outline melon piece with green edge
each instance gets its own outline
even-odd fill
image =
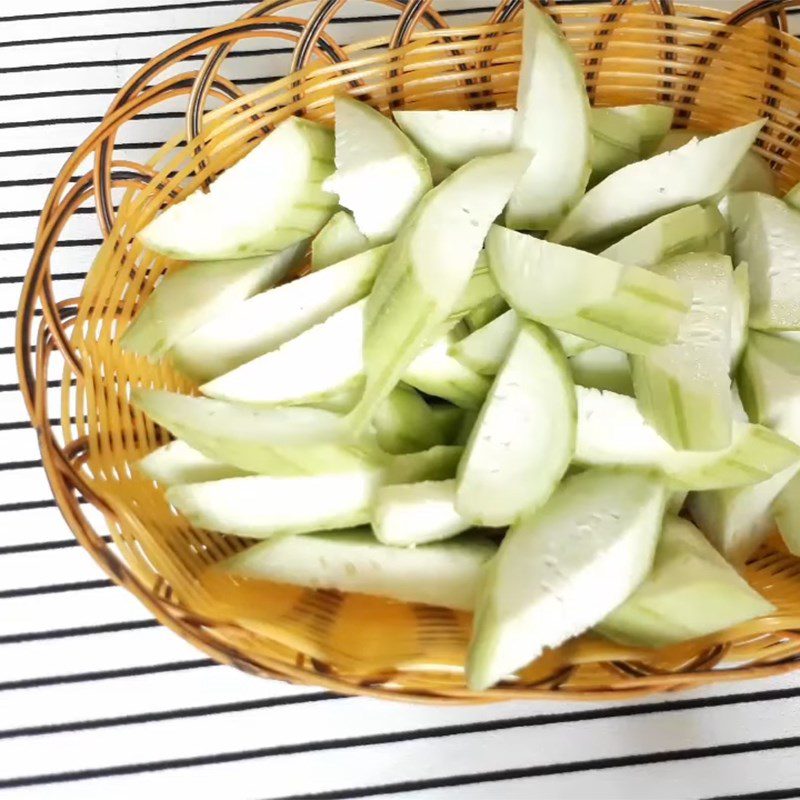
[[[455,477],[457,468],[464,451],[463,446],[451,445],[438,445],[423,451],[394,456],[388,459],[385,484],[407,484],[428,481],[448,480]]]
[[[206,396],[228,401],[266,405],[280,405],[312,402],[363,382],[363,336],[366,299],[363,299],[333,314],[323,322],[301,333],[276,349],[266,353],[202,385],[199,390]]]
[[[469,529],[472,524],[462,517],[455,508],[456,482],[452,480],[428,481],[409,484],[398,484],[381,487],[377,493],[372,515],[372,525],[376,538],[385,545],[408,547],[451,538]]]
[[[435,403],[429,407],[443,438],[443,444],[453,444],[458,436],[466,413],[463,409],[451,405],[447,403]]]
[[[662,647],[705,636],[775,611],[774,606],[754,590],[720,555],[689,521],[675,517],[666,517],[657,547],[652,570],[644,581],[623,604],[610,613],[595,629],[600,634],[625,646]]]
[[[631,164],[615,172],[585,194],[549,237],[551,241],[576,247],[584,247],[601,245],[641,227],[656,218],[679,208],[714,198],[725,190],[735,170],[749,149],[764,124],[763,119],[699,141],[692,141],[678,149]]]
[[[471,275],[466,286],[448,317],[448,322],[453,323],[480,313],[482,308],[488,304],[497,302],[498,294],[498,289],[490,269],[486,252],[480,251]]]
[[[800,463],[796,462],[765,480],[746,486],[691,493],[686,505],[695,523],[719,552],[729,561],[735,564],[743,564],[768,537],[775,527],[772,510],[773,503],[798,470]]]
[[[464,322],[470,331],[474,331],[485,326],[493,320],[500,316],[508,310],[508,304],[499,292],[492,297],[487,299],[480,304],[476,306],[463,317]]]
[[[642,155],[646,156],[651,155],[653,151],[669,132],[674,118],[674,109],[670,106],[659,104],[649,104],[645,103],[610,107],[608,110],[625,120],[627,124],[636,130],[639,138],[639,148]]]
[[[800,329],[800,213],[779,199],[765,194],[749,192],[732,194],[729,198],[728,214],[734,237],[734,253],[737,261],[748,263],[750,284],[750,327],[761,329]]]
[[[785,469],[800,464],[800,447],[781,435],[761,425],[734,420],[731,445],[721,451],[694,451],[676,450],[649,425],[638,409],[634,398],[608,391],[576,386],[578,417],[574,462],[584,466],[618,466],[653,469],[663,473],[671,489],[706,490],[755,484],[770,478]]]
[[[800,474],[795,473],[775,499],[772,509],[775,523],[786,546],[793,555],[800,555]]]
[[[251,538],[261,538],[344,528],[368,523],[376,492],[383,480],[383,466],[366,463],[350,469],[311,475],[255,475],[169,487],[166,499],[195,526],[220,533]]]
[[[472,369],[450,354],[450,349],[458,339],[451,332],[438,339],[419,353],[408,366],[403,374],[403,381],[428,395],[445,399],[461,408],[472,409],[480,408],[490,387],[489,379]]]
[[[555,338],[542,327],[529,322],[523,324],[494,382],[470,434],[458,472],[456,509],[465,518],[477,525],[498,526],[509,525],[546,502],[567,470],[574,450],[575,428],[575,393],[565,355]]]
[[[569,364],[575,383],[582,386],[608,390],[625,395],[633,395],[633,386],[629,358],[625,353],[619,350],[605,346],[598,346],[572,356],[569,360]]]
[[[800,210],[800,182],[787,192],[783,199],[789,206],[796,210]]]
[[[566,479],[542,510],[521,520],[507,534],[489,566],[480,591],[467,663],[467,683],[473,691],[486,689],[538,657],[547,648],[553,648],[599,623],[630,596],[650,572],[667,495],[660,479],[644,472],[603,470],[589,470]]]
[[[388,242],[396,236],[405,219],[432,185],[431,173],[427,161],[406,135],[386,117],[368,104],[341,94],[335,100],[336,171],[325,183],[325,189],[338,195],[340,205],[352,211],[358,229],[371,243]]]
[[[136,389],[131,394],[132,404],[174,435],[207,457],[249,472],[292,476],[347,470],[386,460],[372,438],[365,436],[356,442],[341,415],[320,409],[300,407],[255,408],[206,398],[192,397],[159,390]]]
[[[678,450],[721,450],[731,443],[732,417],[730,382],[732,311],[734,303],[733,264],[728,256],[706,253],[680,255],[652,269],[674,281],[693,297],[691,309],[680,323],[677,339],[672,343],[653,350],[646,355],[633,357],[631,361],[634,388],[640,410],[661,436]]]
[[[734,300],[731,312],[731,358],[730,367],[732,372],[737,368],[748,340],[750,295],[749,274],[749,266],[745,261],[736,266],[733,274],[734,286]]]
[[[518,316],[513,310],[509,310],[452,345],[450,351],[452,355],[466,365],[480,374],[493,376],[499,370],[519,332],[520,324]]]
[[[673,341],[690,306],[690,295],[673,280],[637,266],[623,264],[569,247],[545,241],[494,225],[487,239],[487,253],[496,282],[509,303],[520,316],[538,321],[557,329],[632,353],[646,353],[655,346]]]
[[[650,268],[674,257],[686,253],[707,252],[724,253],[727,249],[727,222],[716,207],[694,204],[661,216],[602,251],[599,255],[617,262]]]
[[[753,150],[748,150],[730,179],[727,191],[736,192],[758,191],[773,195],[778,195],[776,176],[765,159]],[[674,150],[686,144],[695,138],[699,140],[708,138],[711,134],[704,132],[681,129],[668,131],[654,149],[652,154],[657,154]]]
[[[359,230],[351,214],[343,210],[335,213],[313,240],[311,247],[312,252],[311,263],[312,270],[317,270],[342,261],[370,249],[369,241]]]
[[[486,563],[496,553],[496,547],[490,540],[475,536],[465,536],[412,548],[391,548],[379,543],[367,528],[273,539],[260,543],[221,563],[218,569],[237,575],[318,589],[328,589],[388,597],[402,602],[419,603],[469,611],[473,609],[481,575]]]
[[[490,110],[395,110],[393,114],[395,121],[425,155],[431,166],[434,177],[440,180],[475,157],[502,153],[511,151],[514,119],[516,112],[512,109]]]
[[[210,319],[226,311],[257,292],[263,291],[282,280],[304,254],[307,243],[301,242],[277,254],[264,255],[248,259],[195,262],[180,269],[170,270],[147,299],[131,325],[124,331],[120,343],[123,350],[158,360],[165,356],[174,344],[192,333]]]
[[[448,438],[443,421],[418,393],[411,387],[399,385],[389,396],[379,408],[373,420],[378,445],[387,453],[398,454],[422,451],[438,445],[447,444]]]
[[[243,158],[217,177],[206,194],[198,188],[184,200],[168,207],[138,233],[138,239],[149,249],[171,257],[187,260],[216,260],[249,257],[283,250],[318,233],[336,209],[336,197],[321,187],[334,169],[334,137],[330,130],[316,123],[291,116],[281,123],[260,143]]]
[[[191,447],[185,441],[175,440],[155,450],[135,463],[137,470],[149,478],[165,485],[182,484],[217,480],[224,478],[243,476],[249,473],[245,471],[210,458]]]
[[[172,356],[177,369],[198,381],[210,380],[276,348],[368,294],[378,271],[388,250],[388,246],[382,246],[351,257],[343,261],[253,296],[211,319],[173,347]]]
[[[528,0],[523,5],[523,44],[517,95],[517,114],[514,121],[513,144],[516,149],[533,152],[533,159],[510,198],[504,221],[510,228],[531,230],[549,230],[560,221],[582,196],[589,178],[591,155],[590,107],[585,87],[583,74],[575,55],[563,34],[547,13]]]
[[[523,153],[511,153],[473,159],[428,193],[410,214],[390,250],[376,280],[367,305],[365,340],[366,385],[363,398],[350,417],[354,429],[365,429],[378,406],[400,380],[405,369],[430,340],[440,326],[454,310],[470,279],[489,226],[504,206],[519,176],[529,163],[530,155]]]
[[[594,184],[624,166],[640,159],[640,140],[638,132],[624,116],[617,115],[612,108],[592,108],[591,113],[591,130],[592,136],[591,159],[591,180]]]

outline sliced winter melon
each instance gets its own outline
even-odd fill
[[[279,253],[247,259],[220,261],[196,262],[165,276],[122,336],[120,344],[124,350],[156,360],[161,359],[174,344],[192,333],[210,319],[226,311],[257,292],[263,291],[283,279],[305,252],[305,241]]]
[[[338,96],[335,100],[336,171],[325,183],[325,189],[338,195],[340,205],[352,211],[358,229],[373,243],[387,242],[395,237],[405,219],[432,185],[430,170],[427,162],[408,137],[386,117],[365,103],[346,96]]]
[[[175,345],[171,353],[178,369],[198,381],[205,381],[223,374],[289,341],[307,329],[322,322],[334,313],[366,296],[389,247],[381,246],[254,296],[212,319]]]
[[[626,645],[652,647],[661,647],[704,636],[773,612],[775,607],[752,589],[688,521],[674,517],[666,517],[657,548],[652,570],[645,580],[626,601],[603,620],[596,630],[610,639]]]
[[[365,251],[370,248],[369,240],[359,231],[351,214],[346,211],[339,211],[331,218],[313,240],[311,248],[312,250],[311,267],[315,270],[340,262]]]
[[[205,398],[191,397],[159,390],[138,389],[132,393],[131,402],[160,425],[207,457],[250,472],[292,476],[346,470],[376,461],[384,461],[374,442],[365,438],[355,443],[342,415],[319,409],[298,407],[256,408]]]
[[[468,111],[462,110],[397,110],[393,112],[394,119],[402,130],[407,134],[428,159],[435,177],[442,179],[452,170],[459,168],[475,157],[502,153],[511,151],[514,119],[516,113],[513,109]]]
[[[185,441],[175,440],[155,450],[137,462],[136,466],[139,471],[148,477],[164,485],[182,484],[217,480],[224,478],[243,476],[247,474],[245,471],[210,458],[189,446]]]
[[[760,482],[800,462],[800,448],[789,440],[763,426],[734,421],[732,441],[728,448],[718,451],[694,451],[676,450],[649,425],[639,411],[633,398],[611,392],[576,386],[578,417],[575,462],[583,465],[641,467],[659,470],[664,473],[671,488],[701,490],[741,486]]]
[[[739,363],[748,339],[750,295],[749,276],[749,265],[744,261],[735,268],[733,277],[734,283],[734,301],[731,312],[731,371],[735,370]]]
[[[450,538],[469,529],[472,525],[460,515],[455,507],[456,485],[454,480],[443,480],[384,486],[377,493],[372,516],[372,525],[376,538],[383,544],[402,547],[419,545]]]
[[[366,387],[363,399],[350,418],[355,429],[365,428],[379,404],[399,381],[404,371],[454,309],[469,280],[489,226],[502,209],[520,174],[531,158],[523,152],[475,158],[428,193],[410,215],[391,248],[369,297],[365,336]]]
[[[511,306],[522,316],[542,322],[550,326],[628,352],[645,353],[657,345],[671,342],[676,337],[682,320],[689,308],[690,296],[671,279],[636,266],[626,265],[572,248],[545,241],[494,225],[487,239],[489,262],[498,285]]]
[[[437,481],[450,479],[455,477],[458,465],[463,455],[464,450],[463,446],[450,445],[433,447],[424,451],[395,456],[389,459],[387,466],[386,479],[386,484],[408,484],[429,481]]]
[[[333,133],[319,124],[292,116],[283,122],[249,153],[217,178],[207,193],[197,189],[180,203],[170,206],[139,232],[138,238],[149,249],[178,259],[195,260],[215,260],[248,257],[282,250],[317,233],[336,209],[336,197],[321,187],[333,170],[334,147]]]
[[[468,684],[474,690],[486,689],[539,656],[545,648],[553,648],[597,624],[628,598],[650,572],[664,508],[666,490],[658,479],[645,473],[629,471],[591,470],[567,478],[541,511],[522,520],[509,531],[488,569],[478,602],[467,666]]]
[[[544,329],[532,323],[523,323],[470,434],[458,472],[456,510],[474,524],[493,526],[508,525],[544,503],[565,473],[573,454],[575,431],[575,397],[566,357],[555,339]]]
[[[795,210],[779,199],[765,194],[753,193],[737,193],[730,196],[728,212],[734,237],[734,250],[737,261],[748,263],[750,284],[750,327],[763,329],[800,329],[800,211]]]
[[[726,252],[727,226],[726,221],[716,207],[696,204],[682,208],[660,217],[602,251],[601,256],[617,262],[650,268],[683,253],[709,252],[722,253]]]
[[[582,386],[608,390],[625,395],[633,395],[633,386],[629,358],[623,351],[604,346],[598,346],[572,356],[569,360],[569,364],[575,383]]]
[[[505,359],[518,333],[520,325],[519,319],[513,310],[509,310],[464,338],[454,343],[450,349],[452,355],[477,372],[484,375],[495,375]]]
[[[742,159],[729,182],[728,191],[735,192],[757,191],[777,196],[777,183],[775,174],[764,159],[753,150],[749,150]],[[708,133],[683,129],[676,129],[668,132],[658,144],[654,150],[654,154],[670,151],[681,147],[693,139],[704,139],[708,137]]]
[[[733,173],[763,126],[763,119],[700,141],[692,141],[680,148],[622,168],[589,191],[550,235],[552,241],[577,247],[601,244],[612,240],[646,224],[657,217],[682,207],[713,198],[726,188]]]
[[[517,97],[517,114],[514,121],[513,144],[516,149],[533,152],[534,158],[509,200],[505,221],[510,228],[531,230],[549,230],[560,221],[582,196],[589,178],[591,154],[590,109],[582,71],[569,44],[558,27],[546,13],[530,2],[525,2],[523,10],[523,49]]]
[[[446,434],[445,423],[413,388],[399,385],[389,396],[379,408],[373,420],[378,446],[388,453],[398,454],[422,451],[438,445],[446,444],[449,439]]]
[[[732,311],[734,304],[734,286],[732,265],[729,256],[702,253],[679,256],[654,268],[658,273],[674,281],[692,296],[691,310],[681,321],[676,342],[654,349],[646,355],[632,358],[632,377],[639,407],[645,417],[666,440],[678,450],[721,450],[731,443],[732,417],[730,382]]]
[[[468,536],[413,548],[391,548],[381,544],[365,529],[356,530],[280,538],[263,542],[235,556],[219,566],[225,571],[250,577],[320,589],[331,589],[389,597],[403,602],[427,604],[472,611],[483,567],[497,549],[488,539]]]

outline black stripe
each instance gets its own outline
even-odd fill
[[[50,279],[53,281],[81,280],[86,278],[87,272],[67,272],[51,274]],[[0,276],[0,285],[5,284],[11,284],[22,283],[25,279],[25,275],[17,276]],[[12,312],[7,316],[16,316],[16,312]]]
[[[271,798],[271,800],[347,800],[439,788],[449,788],[468,785],[583,772],[716,757],[791,748],[800,746],[800,737],[788,737],[783,739],[762,740],[734,744],[670,751],[662,751],[609,758],[602,758],[548,765],[491,771],[483,773],[454,775],[438,778],[414,780],[386,784]],[[21,778],[19,783],[10,783],[9,786],[25,786],[27,778]],[[0,782],[0,788],[5,788],[5,782]],[[49,776],[35,776],[35,778],[45,778]],[[104,777],[98,774],[89,777]],[[62,782],[72,778],[61,778]]]
[[[103,580],[97,580],[67,583],[58,584],[0,591],[0,599],[6,599],[62,593],[67,592],[91,590],[101,588],[106,588],[114,586],[112,581],[107,579]]]
[[[19,383],[12,383],[10,384],[0,384],[0,393],[5,392],[14,392],[20,389]],[[51,379],[46,382],[47,388],[57,388],[62,385],[62,381],[59,379]],[[70,386],[76,386],[76,381],[74,378],[70,380]]]
[[[57,11],[49,13],[41,13],[0,17],[0,22],[12,22],[30,20],[72,17],[84,17],[117,14],[122,14],[182,9],[207,8],[229,6],[252,5],[252,0],[200,0],[195,2],[186,2],[175,4],[158,4],[142,7],[142,6],[118,8],[98,8],[89,10]]]
[[[56,639],[89,636],[101,634],[121,632],[159,627],[160,623],[155,619],[147,619],[116,623],[112,623],[90,626],[57,629],[0,636],[0,645],[9,645]]]
[[[796,798],[800,797],[800,787],[796,788],[769,790],[758,792],[743,794],[716,796],[706,800],[783,800],[787,798]]]
[[[16,430],[32,428],[31,422],[27,420],[18,421],[0,422],[0,431],[7,430]],[[51,426],[60,426],[61,422],[60,418],[50,418],[48,421]],[[75,422],[75,418],[73,416],[70,420],[71,424]]]
[[[9,471],[34,468],[42,467],[42,462],[40,458],[35,460],[24,460],[0,463],[0,471]]]
[[[0,740],[6,739],[98,729],[108,727],[156,722],[179,719],[194,718],[218,714],[235,713],[252,710],[340,699],[345,697],[326,691],[316,691],[302,694],[204,706],[183,708],[160,712],[154,712],[131,715],[12,729],[0,731]]]
[[[22,120],[7,122],[0,122],[0,129],[40,127],[49,127],[64,124],[83,124],[87,123],[98,124],[103,120],[103,117],[97,116],[91,116],[87,117],[60,117],[48,119]],[[185,113],[181,112],[148,112],[137,115],[135,119],[139,120],[144,119],[185,119]]]
[[[0,788],[10,788],[134,774],[314,752],[344,749],[467,733],[473,733],[538,724],[628,715],[632,713],[647,714],[665,710],[676,710],[684,703],[705,703],[705,700],[675,702],[549,715],[400,732],[276,746],[191,757],[128,764],[111,767],[36,775],[0,781]],[[495,771],[479,774],[466,774],[365,787],[360,787],[279,798],[273,800],[340,800],[420,790],[530,777],[703,758],[800,746],[800,736],[670,751],[664,751]],[[711,698],[724,704],[728,698]],[[750,695],[739,695],[746,703]]]
[[[210,658],[198,659],[145,666],[86,672],[24,679],[0,683],[0,691],[13,691],[27,689],[33,689],[58,685],[118,679],[212,667],[221,666]]]
[[[102,244],[104,240],[97,238],[89,239],[67,239],[58,241],[57,246],[68,248],[90,246],[98,246]],[[33,248],[35,242],[13,242],[9,243],[0,243],[0,251],[24,250]],[[55,178],[44,178],[43,181],[52,182]]]
[[[14,545],[0,546],[0,556],[5,555],[11,555],[77,547],[78,543],[76,539],[72,538],[71,539],[57,540]],[[105,543],[112,543],[112,537],[107,534],[100,537]],[[78,500],[84,502],[83,497]]]
[[[7,67],[0,67],[0,74],[46,71],[60,69],[78,69],[111,66],[142,65],[150,61],[150,57],[102,60],[87,62],[65,62]],[[233,51],[226,56],[227,59],[256,57],[283,54],[290,54],[294,49],[290,47],[278,47],[280,48],[256,49],[245,51]],[[205,58],[205,54],[196,54],[185,57],[182,62],[201,61]],[[146,115],[139,115],[138,119]]]
[[[39,501],[20,501],[0,504],[0,512],[31,510],[46,508],[57,508],[56,500],[41,500]],[[5,553],[4,549],[0,549],[0,554]]]
[[[58,154],[71,154],[79,144],[77,143],[73,145],[54,147],[0,151],[0,157],[13,157]],[[165,142],[121,142],[117,141],[115,145],[116,150],[124,149],[135,150],[146,150],[157,149],[162,146]],[[93,213],[95,208],[85,206],[78,209],[73,213]],[[31,212],[20,212],[26,214],[33,214],[37,215],[42,212],[35,210]]]

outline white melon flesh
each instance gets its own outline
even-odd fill
[[[513,143],[515,148],[534,153],[533,160],[510,198],[505,219],[508,227],[530,230],[550,230],[578,202],[586,187],[590,172],[591,137],[590,126],[590,107],[581,70],[571,47],[558,27],[546,13],[527,0],[523,9],[523,52],[517,96],[517,113],[514,124]]]
[[[493,526],[507,525],[545,503],[565,473],[573,454],[575,431],[575,397],[566,357],[557,342],[546,330],[532,323],[524,323],[495,380],[470,434],[458,472],[456,508],[460,514],[475,524]]]
[[[750,295],[749,278],[749,265],[744,261],[734,269],[734,301],[731,313],[731,358],[730,367],[732,372],[737,368],[748,340]]]
[[[731,178],[728,187],[728,192],[738,192],[757,191],[777,196],[777,185],[776,176],[764,159],[753,150],[749,150],[742,159]],[[708,133],[683,129],[676,129],[668,132],[654,149],[653,154],[670,151],[682,146],[693,139],[704,139],[708,137]]]
[[[383,479],[383,469],[377,465],[365,466],[361,468],[324,474],[291,476],[257,475],[170,487],[167,492],[167,500],[195,526],[226,534],[254,538],[267,538],[273,536],[343,528],[368,523],[376,492]]]
[[[336,209],[336,198],[321,187],[333,170],[334,145],[332,132],[316,123],[293,116],[283,122],[241,160],[221,174],[213,183],[207,194],[198,189],[181,202],[168,207],[138,234],[139,240],[150,249],[171,257],[189,260],[212,260],[248,257],[282,250],[317,233]]]
[[[223,374],[289,341],[307,329],[322,322],[334,313],[366,296],[388,250],[388,246],[381,246],[254,296],[212,319],[175,345],[171,353],[178,369],[198,381],[205,381]]]
[[[694,451],[676,450],[649,425],[637,408],[633,398],[611,392],[577,386],[576,391],[578,415],[575,462],[583,465],[606,466],[624,466],[659,470],[664,474],[671,488],[704,490],[740,486],[758,483],[800,462],[800,447],[764,426],[734,421],[732,441],[728,448],[718,451]]]
[[[384,544],[394,546],[414,546],[450,538],[469,529],[472,525],[460,515],[455,507],[456,485],[454,480],[443,480],[385,486],[378,490],[373,510],[372,523],[376,538]]]
[[[700,141],[692,141],[680,148],[622,168],[589,191],[550,235],[552,241],[579,247],[603,244],[644,225],[656,218],[684,206],[702,202],[719,194],[726,188],[733,173],[764,125],[761,120]]]
[[[226,311],[257,292],[263,291],[283,279],[305,252],[305,242],[301,242],[280,253],[236,260],[196,262],[176,271],[170,270],[146,301],[131,325],[125,331],[120,342],[122,349],[159,361],[175,343],[188,336],[210,319]]]
[[[404,220],[432,185],[430,169],[425,159],[408,137],[385,116],[365,103],[346,96],[337,96],[335,102],[336,172],[325,182],[325,189],[338,195],[340,205],[352,211],[358,229],[373,243],[388,242],[396,236]]]
[[[367,439],[355,442],[341,415],[320,409],[297,407],[257,408],[206,398],[191,397],[159,390],[138,389],[132,393],[131,402],[160,425],[207,457],[250,472],[278,475],[303,475],[352,469],[382,459],[374,443]]]
[[[155,450],[137,462],[136,467],[144,475],[164,485],[182,484],[209,481],[247,475],[245,471],[210,458],[191,447],[184,441],[176,440]]]
[[[746,262],[749,267],[750,289],[750,327],[763,329],[800,329],[800,212],[792,208],[779,199],[765,194],[753,193],[738,193],[730,196],[728,213],[734,236],[734,250],[737,261]]]
[[[634,353],[646,353],[655,346],[671,342],[676,337],[682,320],[689,308],[690,295],[673,280],[636,266],[622,264],[593,254],[545,241],[494,225],[486,239],[490,265],[498,285],[509,303],[519,315],[603,344]]]
[[[489,567],[479,598],[467,664],[468,684],[474,690],[486,689],[538,657],[547,648],[554,648],[600,622],[641,584],[651,567],[665,504],[665,489],[659,480],[644,473],[620,471],[592,470],[567,478],[543,509],[512,527]]]
[[[481,575],[486,563],[497,550],[489,540],[472,536],[411,548],[391,548],[381,544],[365,529],[281,538],[262,542],[221,564],[220,569],[249,577],[319,589],[329,589],[388,597],[402,602],[426,604],[469,611],[473,609]]]
[[[775,526],[771,509],[774,502],[798,470],[798,462],[794,464],[765,480],[748,486],[692,493],[689,497],[687,507],[695,523],[719,552],[732,563],[743,564],[767,538]]]
[[[424,349],[416,356],[403,373],[403,381],[429,395],[445,399],[461,408],[474,409],[480,408],[490,387],[490,380],[469,367],[448,352],[455,342],[451,335],[445,335]]]
[[[494,376],[500,368],[516,338],[520,325],[519,319],[513,310],[509,310],[452,345],[450,349],[452,355],[480,374]]]
[[[400,127],[426,156],[435,174],[442,177],[476,157],[506,152],[512,150],[513,123],[516,112],[512,109],[467,111],[463,110],[397,110],[393,112],[394,119]]]
[[[776,609],[751,587],[720,555],[690,522],[676,517],[666,517],[656,552],[652,570],[645,580],[626,601],[603,620],[596,630],[608,638],[625,645],[652,647],[661,647],[708,635],[752,619],[772,613]]]
[[[650,268],[683,253],[711,252],[726,252],[727,223],[716,207],[695,204],[661,216],[602,251],[600,255],[617,262]]]
[[[306,403],[340,392],[361,381],[363,374],[363,342],[365,298],[337,312],[323,322],[305,331],[276,349],[256,358],[200,387],[201,392],[207,396],[230,401],[267,405]]]
[[[331,218],[313,240],[311,248],[312,252],[311,266],[314,271],[342,261],[370,249],[370,242],[359,230],[351,214],[346,211],[339,211]]]
[[[489,227],[504,206],[521,172],[529,164],[530,156],[523,152],[475,158],[428,193],[410,215],[390,250],[376,280],[368,302],[365,341],[366,389],[361,402],[352,415],[353,428],[364,429],[380,403],[399,381],[405,369],[452,312],[468,283]]]
[[[633,104],[629,105],[615,106],[607,109],[623,119],[635,130],[639,138],[639,148],[642,155],[650,155],[658,144],[670,130],[674,116],[674,109],[669,106],[657,104]]]
[[[732,264],[728,256],[703,253],[679,256],[654,268],[660,274],[671,279],[692,295],[691,311],[681,320],[676,341],[653,350],[646,355],[632,358],[632,375],[638,404],[644,416],[675,449],[692,450],[721,450],[731,443],[732,419],[730,380],[732,314],[735,298]]]

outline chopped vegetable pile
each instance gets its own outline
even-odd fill
[[[131,401],[176,438],[138,462],[141,473],[165,486],[168,502],[198,527],[261,541],[215,568],[239,575],[475,611],[474,631],[467,664],[467,684],[478,691],[508,679],[544,651],[588,630],[628,645],[656,647],[700,637],[775,611],[737,572],[777,525],[789,550],[800,556],[800,189],[777,198],[773,174],[752,148],[763,122],[755,121],[716,135],[671,131],[672,109],[654,104],[591,109],[576,56],[547,13],[524,4],[523,52],[516,110],[401,110],[391,119],[352,97],[335,98],[335,129],[290,117],[203,192],[166,209],[138,235],[146,248],[191,262],[169,271],[120,340],[125,351],[170,363],[199,384],[200,397],[139,388]]]

